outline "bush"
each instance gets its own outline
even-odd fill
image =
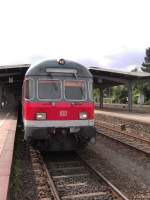
[[[133,96],[133,102],[134,104],[138,104],[138,100],[139,96]]]

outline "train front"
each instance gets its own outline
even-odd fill
[[[62,151],[67,150],[71,150],[86,146],[90,142],[94,143],[96,134],[94,126],[94,106],[92,98],[92,91],[93,93],[92,84],[93,79],[91,75],[87,68],[77,63],[61,59],[60,61],[52,60],[44,61],[38,64],[31,67],[26,73],[24,82],[23,87],[23,114],[24,128],[25,132],[24,135],[24,139],[33,143],[41,149],[45,150]]]

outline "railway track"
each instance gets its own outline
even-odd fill
[[[97,130],[99,133],[110,138],[127,145],[132,147],[147,154],[150,154],[150,140],[149,140],[146,138],[138,137],[137,135],[129,133],[124,130],[125,131],[118,130],[114,127],[113,126],[106,123],[101,122],[97,120],[96,119],[95,123]]]
[[[111,200],[115,199],[122,200],[128,200],[128,198],[123,195],[116,187],[109,182],[109,180],[104,177],[100,172],[96,170],[90,165],[85,161],[81,159],[77,153],[73,152],[68,156],[68,153],[64,155],[57,155],[56,153],[50,156],[50,154],[40,156],[42,155],[37,151],[30,147],[31,157],[32,162],[35,169],[35,176],[37,180],[38,196],[40,200],[46,200],[50,199],[61,200],[69,200],[73,199],[78,200],[84,199],[89,200],[102,200],[106,199]],[[40,185],[40,178],[43,182],[41,183],[44,185]]]

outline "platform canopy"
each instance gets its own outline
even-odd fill
[[[13,83],[14,85],[14,86],[22,83],[24,76],[25,73],[30,66],[30,64],[22,64],[20,65],[6,65],[0,66],[0,84],[2,84],[9,87],[9,85]]]
[[[104,68],[90,67],[89,69],[93,76],[94,84],[95,87],[101,87],[105,88],[115,86],[122,84],[128,84],[130,82],[142,80],[150,80],[150,73],[142,72],[128,72],[120,71],[109,69]]]
[[[150,80],[150,73],[142,72],[127,72],[114,70],[110,69],[102,68],[90,67],[89,69],[93,76],[94,86],[94,88],[99,88],[100,90],[100,108],[103,108],[103,91],[105,88],[114,87],[112,86],[122,85],[124,84],[128,86],[128,111],[132,111],[132,86],[133,82],[138,81]]]

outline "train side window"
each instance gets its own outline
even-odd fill
[[[94,101],[93,100],[93,83],[90,81],[89,80],[88,86],[89,90],[88,88],[89,92],[89,96],[90,100]]]
[[[29,99],[33,98],[33,80],[31,79],[27,79],[25,80],[24,91],[24,95],[25,99]]]

